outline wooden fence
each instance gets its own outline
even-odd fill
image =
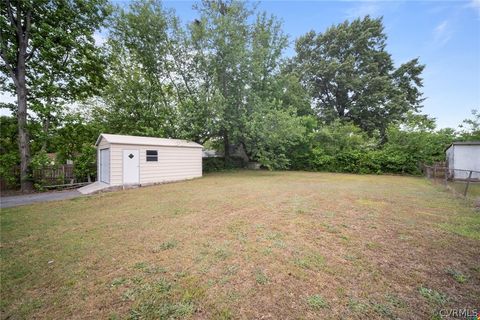
[[[32,175],[34,183],[45,188],[77,187],[95,181],[96,177],[96,174],[85,177],[77,177],[75,174],[75,168],[74,164],[65,164],[63,165],[59,165],[45,166],[41,168],[33,170]],[[20,183],[20,172],[19,167],[14,167],[12,171],[13,176],[17,177],[16,182],[12,185],[8,185],[4,178],[0,176],[0,190],[5,191],[5,190],[18,188]],[[96,170],[96,165],[91,165],[94,173]]]
[[[42,168],[33,171],[33,177],[34,181],[40,182],[45,185],[59,185],[71,183],[75,182],[74,169],[74,164],[64,164],[66,165],[54,166],[46,166]]]

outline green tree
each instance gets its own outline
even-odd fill
[[[158,0],[141,0],[133,2],[127,11],[118,8],[108,43],[111,60],[109,68],[108,83],[103,95],[106,105],[106,119],[112,132],[129,133],[188,139],[202,143],[213,135],[216,116],[215,109],[221,102],[213,85],[212,77],[202,59],[205,49],[192,41],[192,35],[197,29],[194,25],[185,30],[172,10],[166,10]]]
[[[365,149],[369,143],[364,132],[356,125],[349,123],[343,123],[337,120],[328,125],[320,126],[314,137],[316,145],[322,148],[327,154],[332,155],[347,151]]]
[[[472,115],[472,118],[463,120],[463,123],[459,126],[461,131],[460,134],[462,139],[468,141],[480,141],[480,111],[476,109],[475,109],[471,111]]]
[[[21,189],[26,192],[32,188],[29,165],[31,155],[29,134],[27,124],[27,113],[29,109],[29,102],[33,97],[40,104],[42,99],[53,99],[66,92],[72,87],[80,88],[85,84],[95,79],[98,74],[98,59],[90,59],[96,56],[93,34],[102,24],[108,12],[107,0],[76,0],[72,1],[62,0],[49,1],[45,0],[2,0],[0,8],[0,53],[2,60],[0,67],[2,74],[2,88],[7,89],[16,94],[17,101],[16,112],[18,123],[18,140],[20,159]]]
[[[409,111],[419,111],[423,100],[420,90],[422,83],[421,74],[425,66],[419,64],[418,59],[414,59],[395,69],[391,56],[386,50],[386,36],[381,19],[373,19],[367,16],[365,18],[343,23],[329,28],[323,33],[316,33],[312,31],[301,37],[296,42],[296,55],[292,61],[293,65],[300,73],[302,83],[310,93],[316,111],[319,117],[328,123],[338,119],[352,122],[370,134],[379,131],[381,138],[385,139],[388,126],[403,120]]]
[[[72,111],[62,119],[62,126],[55,131],[55,135],[52,142],[55,146],[57,153],[57,161],[60,163],[66,163],[67,160],[71,160],[76,161],[77,157],[82,156],[83,151],[82,151],[85,144],[92,145],[103,130],[102,126],[98,123],[94,121],[89,121],[83,113],[75,111]]]
[[[278,103],[275,99],[271,101],[259,101],[245,126],[244,139],[244,145],[247,153],[250,159],[258,162],[269,169],[287,169],[290,165],[290,159],[288,153],[293,147],[301,141],[306,131],[301,118],[296,116],[296,110],[292,108],[288,109],[279,108]]]
[[[95,164],[96,162],[96,148],[90,143],[84,143],[81,148],[79,155],[75,160],[74,172],[76,180],[82,182],[86,181],[90,182],[92,177],[96,172]]]
[[[409,127],[400,128],[399,126],[392,126],[387,130],[388,137],[388,141],[383,147],[380,154],[383,172],[419,174],[422,164],[431,164],[441,161],[445,161],[445,148],[456,139],[455,130],[448,128],[439,130],[429,129],[413,129]]]
[[[105,109],[98,108],[98,115],[105,119],[112,132],[185,138],[204,143],[209,140],[221,141],[228,162],[230,144],[242,144],[250,149],[247,125],[255,120],[258,108],[273,112],[270,107],[274,99],[276,108],[290,111],[298,105],[305,110],[307,101],[304,91],[293,74],[280,74],[280,68],[282,52],[287,45],[287,37],[283,34],[279,20],[264,13],[257,14],[242,1],[203,1],[195,6],[199,14],[197,19],[183,28],[174,12],[164,9],[161,3],[155,0],[140,0],[133,3],[128,10],[118,9],[108,43],[111,60],[108,72],[108,83],[104,92]]]
[[[15,117],[1,116],[0,119],[0,175],[4,180],[8,187],[16,187],[18,183],[16,173],[15,175],[15,170],[19,163],[18,147],[17,140],[18,131],[17,128],[17,120]]]
[[[127,10],[121,9],[117,10],[108,42],[108,50],[111,56],[108,83],[104,96],[106,100],[112,130],[117,133],[129,133],[142,135],[167,136],[171,137],[175,136],[174,130],[175,102],[173,98],[174,94],[172,84],[167,81],[168,72],[165,65],[169,51],[167,45],[172,22],[176,19],[172,12],[165,11],[160,2],[151,0],[133,2]]]
[[[263,100],[270,99],[282,92],[276,82],[280,81],[279,75],[283,52],[288,44],[288,37],[283,33],[281,22],[273,16],[267,16],[266,12],[262,12],[257,15],[255,23],[251,27],[251,43],[249,53],[249,77],[248,81],[251,88],[250,98],[259,98]]]
[[[362,154],[373,148],[371,141],[366,136],[365,132],[360,128],[352,123],[342,122],[338,119],[329,124],[321,124],[311,135],[310,168],[316,170],[348,172],[359,172],[358,162]]]
[[[299,109],[305,108],[305,92],[294,83],[294,74],[281,74],[282,53],[288,44],[288,39],[282,30],[282,25],[278,19],[263,12],[258,12],[241,1],[203,1],[196,7],[201,16],[192,27],[192,38],[203,58],[206,73],[213,74],[213,81],[221,97],[221,106],[217,112],[219,130],[217,136],[222,140],[226,158],[228,162],[230,145],[243,145],[248,155],[269,167],[285,167],[288,162],[283,151],[278,148],[281,137],[285,138],[285,147],[289,145],[290,137],[303,130],[303,125],[292,131],[291,135],[285,133],[284,128],[300,121],[294,117]],[[273,115],[279,115],[279,121],[276,125],[260,123],[264,112],[265,121],[269,121]],[[278,132],[271,131],[271,139],[265,136],[265,142],[258,141],[267,127]],[[276,150],[277,161],[272,157],[276,154],[271,150]]]
[[[275,81],[271,85],[272,91],[271,95],[280,100],[284,108],[292,107],[296,109],[298,116],[306,116],[314,114],[311,106],[309,94],[301,84],[300,81],[300,77],[294,72],[284,70],[276,76]]]
[[[0,153],[5,154],[14,152],[18,153],[17,136],[18,134],[16,118],[8,116],[0,116]]]
[[[248,90],[249,64],[249,56],[248,45],[251,38],[250,27],[248,19],[254,12],[247,7],[246,3],[234,0],[230,1],[220,1],[204,0],[194,6],[201,16],[195,22],[192,29],[192,39],[195,45],[201,52],[203,59],[203,66],[212,77],[213,84],[221,96],[219,109],[216,115],[219,121],[218,134],[222,138],[226,160],[229,160],[229,147],[231,143],[235,143],[234,138],[241,124],[242,116],[245,112],[245,98]]]

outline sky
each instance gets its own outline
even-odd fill
[[[387,48],[397,66],[414,58],[419,58],[421,63],[426,65],[423,75],[424,79],[424,86],[423,90],[425,98],[423,112],[435,118],[439,128],[451,127],[456,128],[465,119],[471,117],[471,109],[480,109],[480,0],[433,1],[320,1],[265,0],[258,3],[258,9],[274,15],[283,21],[284,32],[289,35],[290,45],[285,52],[286,57],[293,56],[295,39],[311,30],[322,32],[333,25],[367,15],[374,17],[383,17],[385,31],[388,37]],[[163,5],[168,8],[172,8],[184,23],[189,23],[197,17],[197,13],[192,7],[194,1],[184,1],[166,0]],[[128,6],[128,1],[112,0],[115,5]],[[105,31],[96,35],[97,42],[101,43],[105,35]],[[0,94],[0,101],[12,101],[13,98]],[[1,113],[6,114],[4,109]]]

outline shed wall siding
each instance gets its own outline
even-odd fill
[[[124,146],[112,144],[110,147],[111,162],[110,165],[110,185],[123,185],[123,152]],[[132,150],[138,148],[137,146],[130,146]]]
[[[110,148],[111,160],[111,168],[110,185],[123,185],[123,150],[139,150],[140,154],[140,183],[143,184],[164,182],[188,179],[202,176],[202,148],[174,147],[126,145],[116,144],[111,144]],[[158,162],[146,162],[146,150],[158,150]]]
[[[109,147],[109,143],[104,139],[102,138],[99,144],[98,145],[98,149],[108,148]]]
[[[472,170],[476,171],[480,171],[480,146],[476,145],[455,145],[454,150],[454,156],[453,160],[455,169]],[[467,172],[455,172],[455,178],[467,178],[469,173]],[[480,179],[480,174],[474,173],[471,178]]]
[[[102,138],[97,146],[97,181],[101,181],[101,177],[100,176],[101,172],[100,167],[100,150],[102,149],[109,148],[110,146],[108,142],[103,138]],[[110,154],[110,164],[112,159]]]
[[[453,145],[446,150],[446,156],[447,164],[449,169],[454,169],[454,152],[455,146]]]

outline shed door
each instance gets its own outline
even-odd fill
[[[139,184],[139,150],[123,150],[123,184]]]
[[[100,152],[100,181],[109,184],[110,182],[110,150],[108,149],[101,149]]]

